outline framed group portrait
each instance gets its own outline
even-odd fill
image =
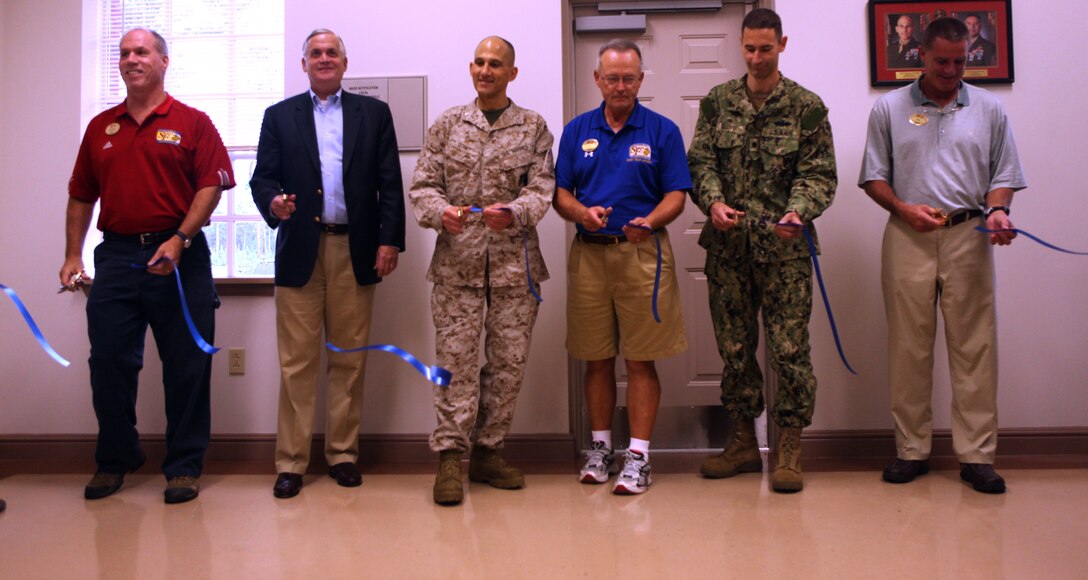
[[[928,24],[937,18],[950,17],[960,20],[967,26],[969,38],[964,80],[976,84],[999,83],[1011,84],[1014,80],[1011,0],[961,0],[957,1],[935,0],[868,0],[870,76],[872,86],[896,86],[908,84],[921,76],[924,66],[921,59],[923,31]]]

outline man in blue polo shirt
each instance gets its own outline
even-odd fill
[[[578,232],[569,254],[567,348],[572,356],[586,361],[585,392],[592,433],[592,446],[579,479],[584,483],[605,483],[618,469],[611,443],[611,424],[616,402],[615,358],[622,346],[628,378],[628,412],[631,437],[623,469],[612,491],[617,494],[641,494],[650,486],[649,444],[660,398],[660,384],[653,361],[683,352],[687,347],[671,247],[664,227],[682,212],[686,193],[692,186],[681,135],[674,122],[641,106],[636,99],[644,75],[639,47],[627,40],[612,40],[601,47],[595,79],[604,99],[601,107],[576,117],[564,128],[556,164],[557,189],[554,204],[560,216],[576,224]],[[660,257],[660,277],[656,303],[659,323],[653,310],[656,272]]]

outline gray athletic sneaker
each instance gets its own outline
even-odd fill
[[[641,494],[648,490],[652,482],[650,463],[644,454],[637,451],[628,450],[626,454],[623,468],[613,488],[613,493],[619,495],[632,495]]]
[[[611,475],[620,471],[615,459],[615,455],[612,450],[607,448],[603,441],[593,441],[590,450],[587,454],[587,460],[580,473],[580,479],[581,483],[598,484],[607,482]]]

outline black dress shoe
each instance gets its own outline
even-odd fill
[[[982,493],[999,494],[1006,492],[1006,487],[1005,482],[1002,477],[998,475],[990,464],[961,463],[961,470],[960,475],[961,479],[971,484],[974,490]]]
[[[286,472],[278,474],[274,487],[274,496],[277,498],[290,498],[295,496],[299,493],[303,483],[303,477],[299,474]]]
[[[890,483],[908,483],[914,480],[917,476],[925,474],[929,472],[928,462],[924,460],[907,460],[897,458],[883,470],[883,480]]]
[[[349,462],[342,462],[331,467],[328,474],[337,481],[338,485],[345,487],[356,487],[361,485],[362,481],[361,473],[355,463]]]

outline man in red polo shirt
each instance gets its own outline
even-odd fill
[[[210,437],[210,384],[211,356],[196,345],[184,317],[173,269],[177,268],[195,328],[209,344],[214,338],[214,310],[219,303],[212,281],[209,249],[201,228],[207,224],[223,190],[235,186],[230,159],[218,133],[208,116],[175,100],[164,91],[164,76],[170,60],[165,40],[155,31],[134,28],[122,36],[118,66],[128,94],[124,102],[94,117],[86,129],[70,182],[66,221],[65,261],[59,273],[61,285],[73,285],[83,274],[82,250],[96,201],[102,202],[98,224],[105,240],[95,249],[96,278],[90,292],[87,308],[92,396],[99,427],[96,454],[97,472],[85,488],[85,499],[97,499],[111,495],[122,487],[124,474],[138,469],[145,461],[136,428],[135,402],[147,328],[150,323],[162,362],[167,420],[166,455],[161,467],[168,481],[164,496],[167,503],[180,503],[197,498],[204,457]]]

